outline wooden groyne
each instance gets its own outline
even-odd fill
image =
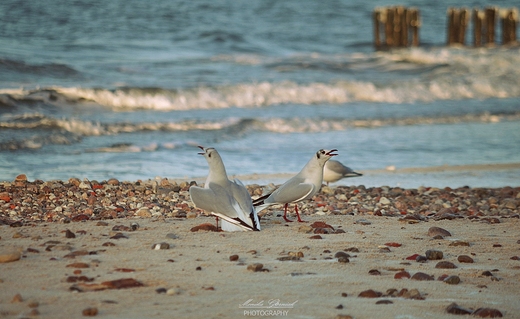
[[[408,8],[401,6],[376,8],[373,13],[375,43],[376,49],[395,47],[419,46],[419,39],[420,17],[419,10],[415,8]]]
[[[467,33],[472,31],[473,35],[471,40],[474,47],[517,44],[518,8],[506,8],[488,7],[484,9],[448,8],[447,13],[447,36],[447,46],[458,45],[467,45],[468,40]],[[419,10],[415,8],[407,8],[403,6],[394,6],[390,7],[379,7],[374,9],[373,14],[374,36],[374,45],[377,50],[387,49],[398,47],[419,46],[419,29],[421,25]],[[501,36],[496,36],[497,32],[501,32]]]

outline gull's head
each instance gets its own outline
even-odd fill
[[[208,162],[209,162],[215,159],[220,159],[220,157],[216,149],[211,147],[206,148],[202,146],[197,146],[204,152],[199,152],[198,154],[204,156]]]
[[[317,152],[316,153],[316,160],[317,158],[318,162],[323,163],[323,165],[332,157],[337,155],[339,155],[334,152],[337,152],[337,149],[327,150],[321,149]]]

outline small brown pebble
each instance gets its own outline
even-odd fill
[[[369,298],[377,298],[382,296],[382,293],[380,292],[375,291],[371,289],[363,291],[358,295],[358,297]]]
[[[479,308],[473,312],[472,315],[475,316],[485,318],[496,318],[503,317],[502,313],[499,310],[491,308]]]
[[[344,297],[348,297],[348,293],[343,292],[342,294],[341,292],[341,296]]]
[[[322,236],[318,235],[314,235],[308,238],[312,239],[322,239]]]
[[[106,247],[109,246],[116,246],[114,243],[110,242],[106,242],[101,245]]]
[[[452,242],[448,245],[452,247],[460,246],[464,246],[468,247],[470,246],[469,242],[466,241],[456,240]]]
[[[438,260],[443,258],[443,253],[442,251],[434,250],[427,250],[425,253],[426,258],[429,260]]]
[[[441,261],[436,264],[435,268],[444,269],[453,269],[458,267],[453,263],[448,261],[447,261]]]
[[[247,270],[255,272],[258,272],[263,270],[263,264],[259,263],[253,263],[255,264],[251,264],[247,266]]]
[[[197,266],[196,269],[196,271],[201,271],[202,269],[202,267],[201,266]]]
[[[485,271],[480,275],[485,276],[495,276],[489,271]]]
[[[359,249],[355,247],[352,247],[345,249],[345,251],[350,252],[354,252],[359,253]]]
[[[368,271],[369,275],[381,275],[381,272],[379,270],[375,269],[372,269]]]
[[[96,226],[108,226],[108,223],[103,221],[98,221],[96,224]]]
[[[384,300],[379,300],[375,303],[378,304],[393,304],[393,301],[386,299],[382,299]]]
[[[339,257],[338,260],[339,263],[348,263],[350,262],[349,258],[343,257]]]
[[[75,263],[69,264],[65,267],[74,268],[88,268],[90,267],[89,264],[81,262],[79,262]]]
[[[339,315],[336,315],[335,319],[353,319],[353,317],[349,315],[341,314],[337,314]]]
[[[91,307],[84,309],[82,312],[83,316],[97,316],[98,312],[98,309],[95,307]]]
[[[397,272],[394,276],[394,279],[400,279],[405,278],[409,279],[411,277],[409,272],[405,271],[399,271],[401,272]]]
[[[209,223],[205,223],[194,227],[190,229],[190,231],[195,232],[202,230],[207,231],[209,231],[218,232],[218,228],[214,225]]]
[[[75,234],[68,229],[65,232],[65,237],[68,238],[74,238],[76,237]]]
[[[416,256],[415,260],[417,261],[415,262],[424,263],[428,261],[426,260],[428,260],[426,256],[419,255],[417,256]]]
[[[0,263],[4,263],[16,261],[21,259],[21,253],[17,251],[13,251],[9,252],[0,252]]]
[[[471,256],[463,255],[459,255],[461,256],[458,256],[457,260],[462,263],[472,263],[474,262],[473,258],[469,257]]]
[[[442,281],[448,284],[456,285],[460,283],[460,281],[461,281],[459,277],[455,275],[451,275],[453,276],[449,276]]]
[[[124,233],[118,232],[117,233],[110,237],[110,239],[128,239],[128,237],[123,234]]]
[[[337,306],[336,305],[335,309],[343,309],[344,308],[342,304],[341,304]]]
[[[32,300],[28,302],[27,306],[30,308],[35,308],[39,307],[39,302],[34,300]]]
[[[230,261],[237,261],[239,258],[239,256],[235,254],[236,255],[231,255],[229,258]]]
[[[434,227],[430,227],[428,231],[428,236],[433,237],[440,235],[440,236],[444,237],[451,236],[451,233],[448,231],[444,229],[439,227],[433,226]]]
[[[158,288],[155,290],[158,294],[162,294],[167,292],[167,289],[165,288]]]
[[[455,303],[451,303],[446,309],[447,312],[451,314],[462,315],[471,314],[472,312],[471,310],[461,307]]]
[[[426,274],[422,272],[416,272],[411,278],[412,280],[427,281],[434,280],[434,277],[430,275]]]
[[[340,252],[335,253],[334,258],[342,258],[340,257],[346,258],[350,258],[351,256],[345,252],[342,251],[338,251]]]
[[[11,303],[16,303],[23,302],[23,298],[22,298],[21,294],[18,293],[12,298]]]
[[[500,244],[493,244],[493,247],[498,248],[498,247],[502,247],[502,245]]]
[[[514,256],[509,259],[513,260],[520,260],[520,257],[518,256]]]

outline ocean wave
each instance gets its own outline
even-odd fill
[[[484,123],[497,123],[503,121],[520,121],[520,112],[492,114],[488,112],[477,114],[468,114],[447,116],[361,119],[331,118],[230,118],[215,121],[193,120],[185,120],[177,122],[153,122],[133,123],[129,122],[111,123],[103,123],[70,118],[55,118],[38,113],[27,114],[12,116],[5,116],[0,119],[0,130],[34,130],[67,133],[82,137],[87,136],[93,136],[114,135],[128,133],[162,131],[166,132],[209,131],[221,132],[228,135],[238,135],[248,131],[262,131],[276,133],[290,133],[340,131],[355,128],[374,128],[388,126],[427,125],[477,122]]]

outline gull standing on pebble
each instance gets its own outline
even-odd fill
[[[324,167],[323,179],[328,186],[329,182],[335,182],[343,178],[362,176],[363,174],[356,172],[350,168],[344,165],[340,162],[335,160],[329,160]]]
[[[322,149],[317,152],[298,174],[287,181],[271,193],[254,200],[253,204],[257,207],[257,213],[271,205],[280,204],[284,204],[284,221],[291,222],[287,217],[287,208],[290,203],[295,203],[295,211],[299,222],[303,222],[298,211],[297,203],[304,200],[312,198],[318,192],[322,185],[323,179],[324,164],[333,156],[337,156],[332,152],[337,152],[337,149],[327,150]]]
[[[208,212],[217,217],[217,225],[219,216],[222,220],[221,228],[225,231],[260,231],[260,226],[259,219],[252,202],[251,196],[244,185],[237,179],[230,181],[227,175],[224,164],[217,150],[213,148],[206,148],[199,146],[204,152],[199,154],[204,156],[208,163],[209,167],[209,173],[205,183],[204,188],[196,186],[192,186],[189,191],[191,199],[195,206]]]

